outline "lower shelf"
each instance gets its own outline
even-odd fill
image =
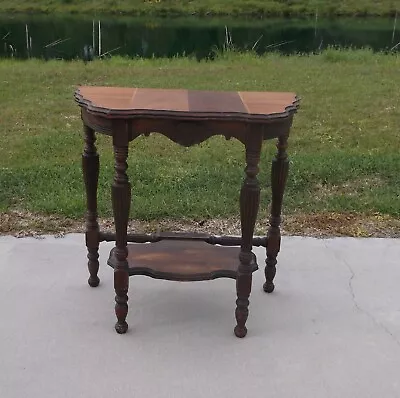
[[[238,265],[240,248],[238,247],[229,247],[215,246],[199,241],[161,241],[161,242],[146,244],[128,244],[128,255],[129,275],[145,275],[153,278],[160,279],[178,281],[196,281],[209,280],[224,277],[236,279]],[[114,254],[115,247],[111,251],[108,263],[111,267],[115,268],[116,260]],[[251,265],[252,272],[258,269],[254,253]]]

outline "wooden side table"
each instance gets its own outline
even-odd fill
[[[80,87],[75,93],[75,99],[80,106],[84,128],[85,146],[82,159],[83,173],[87,196],[86,243],[88,251],[89,285],[95,288],[99,283],[98,273],[99,265],[99,243],[103,241],[116,241],[107,263],[114,268],[116,331],[123,334],[127,331],[128,295],[129,275],[145,275],[155,278],[179,281],[196,281],[227,277],[236,279],[237,296],[235,313],[237,322],[234,332],[237,337],[244,337],[247,332],[246,324],[252,281],[252,273],[258,268],[255,256],[252,252],[253,245],[266,247],[266,259],[264,292],[273,292],[278,252],[280,248],[280,227],[282,202],[288,170],[287,141],[294,114],[298,106],[298,98],[292,93],[192,91],[182,89],[170,90],[138,88]],[[227,139],[234,137],[244,144],[246,161],[245,176],[240,194],[241,237],[207,235],[203,234],[128,234],[127,228],[131,201],[131,188],[127,174],[128,143],[143,134],[147,135],[152,132],[158,132],[179,144],[189,147],[202,142],[214,135],[224,135]],[[99,157],[95,144],[95,131],[112,137],[115,159],[115,173],[112,189],[112,202],[115,224],[115,233],[105,233],[100,231],[97,219],[97,192],[99,169]],[[277,138],[277,153],[272,165],[272,196],[270,224],[266,238],[254,238],[253,234],[260,200],[260,187],[257,179],[258,167],[263,140]],[[150,243],[143,245],[127,243]]]

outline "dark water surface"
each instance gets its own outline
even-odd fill
[[[91,52],[90,46],[95,43],[94,53],[98,56],[98,21],[101,20],[101,53],[107,55],[117,54],[131,56],[154,57],[170,57],[178,55],[194,55],[198,58],[210,57],[216,49],[222,49],[229,39],[234,46],[241,49],[254,49],[259,53],[276,50],[286,53],[300,52],[304,53],[317,51],[331,45],[360,48],[368,46],[375,50],[392,49],[400,40],[400,20],[393,37],[394,19],[373,18],[365,19],[337,19],[331,20],[299,19],[265,19],[261,20],[231,19],[210,19],[190,18],[168,19],[117,17],[94,17],[94,36],[93,36],[93,18],[75,16],[10,16],[0,15],[0,57],[18,57],[23,58],[28,56],[27,42],[29,49],[29,56],[39,57],[72,59],[83,56],[85,45],[87,54]]]

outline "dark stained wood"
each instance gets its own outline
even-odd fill
[[[243,114],[248,113],[246,108],[238,92],[226,92],[204,91],[188,91],[188,98],[189,110],[190,110],[196,113],[218,113]]]
[[[115,248],[110,252],[109,264],[114,268],[115,306],[117,321],[115,328],[118,333],[126,333],[127,326],[129,275],[145,275],[156,278],[185,281],[205,280],[226,277],[236,279],[237,300],[235,313],[237,324],[234,330],[236,337],[244,337],[247,332],[246,325],[253,273],[257,268],[256,260],[252,250],[253,245],[267,247],[264,290],[272,293],[278,253],[280,249],[280,217],[288,167],[286,151],[287,140],[294,115],[298,107],[298,98],[292,93],[192,91],[183,89],[169,90],[141,88],[81,87],[75,93],[75,99],[81,108],[81,115],[85,128],[85,148],[82,162],[87,198],[86,235],[90,273],[89,284],[95,287],[98,283],[98,249],[100,241],[116,241]],[[178,144],[189,147],[200,143],[215,135],[221,135],[228,139],[235,138],[246,146],[246,173],[240,195],[241,236],[218,236],[203,234],[160,233],[156,234],[128,234],[127,229],[131,197],[131,190],[127,174],[128,143],[141,135],[147,136],[153,132],[162,134]],[[115,160],[115,174],[112,189],[112,201],[115,225],[115,233],[100,232],[97,221],[97,185],[99,166],[94,131],[111,136],[113,141]],[[257,178],[262,140],[278,138],[278,152],[272,166],[272,196],[270,225],[267,237],[252,237],[260,199],[260,188]],[[137,245],[127,245],[135,241]]]
[[[199,91],[100,87],[80,87],[75,93],[75,99],[82,109],[82,118],[85,124],[96,131],[113,136],[118,133],[113,128],[112,119],[124,120],[130,130],[129,140],[133,140],[140,135],[155,132],[161,133],[173,141],[187,147],[201,143],[214,135],[224,135],[227,139],[235,138],[245,144],[249,133],[257,134],[261,131],[264,139],[275,138],[287,132],[291,125],[293,116],[298,106],[298,99],[294,93],[233,92]],[[252,129],[247,128],[251,123]]]
[[[136,88],[131,100],[126,105],[127,108],[148,111],[178,111],[185,112],[189,111],[187,96],[187,90],[183,89],[173,89],[165,90],[146,88]]]
[[[242,241],[241,236],[220,236],[197,233],[186,233],[160,232],[162,233],[146,234],[137,234],[131,233],[127,234],[127,241],[134,243],[153,243],[165,240],[188,240],[203,241],[212,245],[233,246],[240,246]],[[254,246],[260,246],[267,247],[267,237],[263,236],[264,237],[253,237],[252,244]],[[100,241],[115,241],[116,234],[112,233],[106,232],[100,232]]]
[[[238,269],[237,260],[239,253],[239,248],[235,247],[227,247],[215,246],[199,241],[162,241],[157,243],[145,244],[128,244],[128,253],[129,275],[145,275],[157,279],[162,279],[176,281],[199,281],[210,280],[223,277],[236,279]],[[108,262],[111,267],[115,268],[117,263],[115,253],[116,249],[112,249]],[[255,256],[253,254],[249,267],[250,273],[258,269]]]
[[[99,263],[98,259],[99,257],[98,251],[99,247],[99,227],[97,219],[97,191],[99,171],[99,156],[95,144],[95,133],[89,126],[84,126],[84,136],[85,144],[84,151],[82,155],[82,166],[87,199],[86,228],[85,236],[88,253],[88,266],[90,277],[89,275],[88,284],[92,287],[97,287],[100,281],[98,277]]]
[[[289,161],[286,150],[287,146],[287,134],[278,139],[277,147],[278,151],[272,163],[271,176],[272,201],[271,206],[270,225],[268,231],[268,241],[265,274],[266,281],[263,287],[264,291],[268,293],[272,293],[275,287],[273,282],[276,272],[277,256],[280,250],[281,239],[280,228],[283,197],[287,179],[289,166]]]
[[[264,122],[268,119],[284,118],[295,112],[298,104],[298,99],[294,93],[234,92],[158,89],[127,88],[111,87],[94,87],[82,86],[75,92],[75,100],[92,114],[100,114],[112,118],[163,117],[179,118],[188,120],[195,119],[208,119],[212,118],[225,119],[229,114],[229,120],[253,122],[252,121]]]
[[[246,166],[245,171],[246,175],[242,187],[240,195],[240,210],[242,237],[241,248],[239,256],[240,261],[236,283],[237,292],[236,309],[235,313],[237,324],[234,330],[235,335],[240,338],[245,337],[247,333],[247,329],[245,325],[248,315],[249,298],[251,290],[252,280],[251,263],[253,255],[252,250],[252,244],[254,229],[258,211],[260,199],[260,188],[257,176],[259,170],[258,166],[259,162],[262,144],[262,138],[261,134],[251,136],[246,144]]]
[[[128,253],[127,248],[127,228],[131,197],[131,189],[126,172],[127,169],[128,145],[120,146],[114,145],[115,165],[115,172],[114,181],[112,187],[112,202],[114,215],[116,234],[116,245],[114,249],[114,255],[116,260],[114,272],[114,286],[116,295],[115,299],[116,303],[115,307],[115,311],[117,318],[117,322],[115,326],[116,331],[120,334],[126,333],[128,326],[126,319],[128,311],[128,298],[129,278],[127,257]]]
[[[202,142],[212,136],[219,135],[223,136],[228,139],[235,138],[245,144],[248,132],[247,123],[240,123],[236,121],[230,121],[228,118],[224,119],[219,118],[215,119],[189,120],[182,118],[167,118],[161,117],[141,117],[124,119],[129,125],[131,129],[130,141],[141,135],[148,135],[155,132],[162,134],[177,143],[188,147]],[[261,131],[265,140],[276,138],[285,133],[289,130],[292,122],[293,113],[288,116],[289,117],[265,120],[261,123],[252,123],[252,132]],[[87,109],[82,108],[82,119],[85,124],[100,133],[113,136],[113,119],[103,115],[98,115],[90,113]]]

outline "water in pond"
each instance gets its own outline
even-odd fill
[[[91,48],[94,43],[94,53],[99,54],[99,19],[101,30],[101,54],[108,56],[112,54],[147,57],[169,57],[186,54],[194,55],[198,58],[210,57],[216,49],[221,49],[229,38],[234,46],[241,49],[254,48],[259,53],[276,50],[286,53],[318,51],[330,45],[359,48],[368,46],[375,50],[392,49],[400,40],[400,25],[394,29],[394,19],[347,19],[325,20],[304,19],[300,20],[276,19],[251,20],[231,19],[201,19],[197,18],[175,19],[112,17],[95,17],[95,21],[87,17],[70,16],[66,17],[42,16],[0,16],[0,57],[28,57],[41,57],[70,59],[82,57],[86,45],[86,54],[91,54]],[[395,48],[400,49],[400,45]]]

